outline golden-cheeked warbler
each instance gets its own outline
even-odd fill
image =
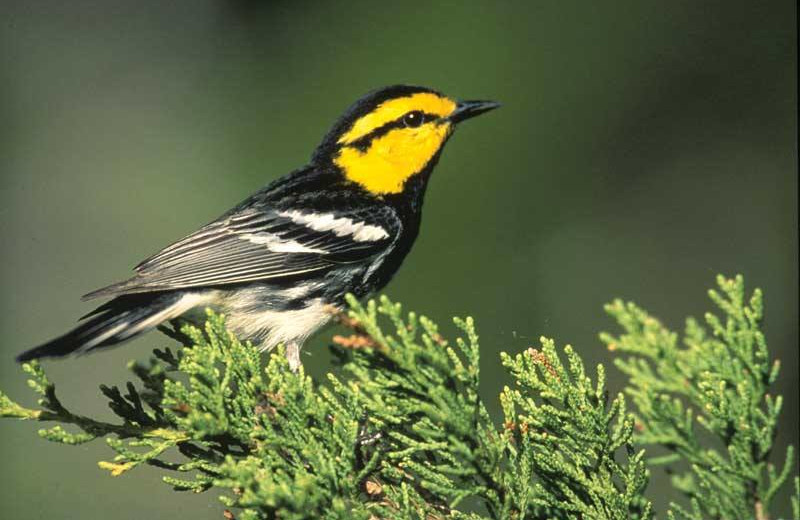
[[[457,102],[429,88],[399,85],[375,90],[355,102],[333,126],[313,154],[310,164],[274,181],[214,221],[137,265],[134,277],[87,294],[83,298],[114,297],[86,316],[74,330],[18,356],[18,361],[92,351],[126,341],[176,317],[195,321],[207,306],[225,314],[229,330],[265,350],[283,342],[292,368],[300,366],[299,351],[304,341],[331,318],[330,308],[342,309],[347,292],[361,298],[384,287],[399,268],[419,233],[423,198],[428,180],[443,148],[457,123],[500,106],[490,101]]]

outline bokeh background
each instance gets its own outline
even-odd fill
[[[777,444],[798,443],[798,303],[796,3],[787,1],[470,2],[270,2],[242,1],[33,2],[3,0],[0,10],[0,332],[0,381],[5,392],[29,405],[34,401],[12,356],[67,329],[92,306],[77,299],[82,293],[127,276],[136,262],[215,217],[259,187],[304,163],[330,124],[351,101],[372,88],[400,82],[429,85],[457,97],[498,99],[505,107],[466,124],[450,142],[429,188],[421,237],[387,293],[444,324],[453,314],[475,316],[482,338],[483,394],[493,403],[506,378],[499,365],[498,351],[520,352],[543,334],[574,345],[590,363],[610,361],[596,334],[613,326],[601,306],[615,296],[633,299],[677,329],[687,314],[700,315],[710,306],[704,294],[717,273],[743,273],[749,286],[766,291],[768,345],[784,365],[778,389],[787,398]],[[70,449],[38,439],[35,425],[2,420],[0,427],[0,516],[17,520],[69,518],[222,518],[215,495],[175,494],[148,468],[112,480],[94,464],[112,453],[101,441]],[[66,403],[84,413],[110,417],[96,386],[126,381],[125,363],[166,342],[156,333],[107,354],[46,364]],[[327,331],[308,346],[304,362],[317,375],[328,368]],[[664,474],[656,470],[650,491],[660,510],[671,497]],[[612,388],[620,388],[619,373],[610,369]]]

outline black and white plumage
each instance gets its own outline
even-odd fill
[[[208,306],[226,314],[228,327],[238,336],[266,349],[284,343],[292,366],[300,366],[299,351],[303,342],[331,318],[333,310],[342,308],[347,292],[360,298],[386,285],[409,251],[419,231],[423,193],[431,171],[455,120],[446,119],[453,114],[441,114],[439,125],[447,124],[446,135],[420,168],[403,180],[400,192],[379,192],[371,185],[357,182],[348,176],[349,165],[336,164],[342,148],[341,136],[357,127],[365,116],[375,119],[373,132],[375,144],[387,134],[387,121],[381,121],[389,101],[413,98],[415,94],[442,96],[429,89],[399,86],[376,91],[359,100],[336,125],[314,154],[311,164],[272,183],[217,219],[137,265],[134,277],[87,294],[84,299],[103,297],[113,298],[85,317],[77,329],[20,355],[18,361],[92,351],[128,340],[170,319],[199,317]],[[368,161],[370,132],[357,143]]]

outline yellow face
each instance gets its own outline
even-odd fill
[[[359,184],[372,193],[378,195],[400,193],[407,179],[423,170],[445,142],[452,130],[453,123],[446,118],[456,110],[457,106],[453,100],[430,92],[423,92],[388,100],[354,122],[350,129],[338,139],[339,151],[333,158],[335,164],[340,167],[348,179]]]

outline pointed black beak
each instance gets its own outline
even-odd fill
[[[456,110],[447,117],[451,122],[456,123],[460,122],[497,108],[501,106],[500,103],[492,101],[462,101],[457,103]]]

